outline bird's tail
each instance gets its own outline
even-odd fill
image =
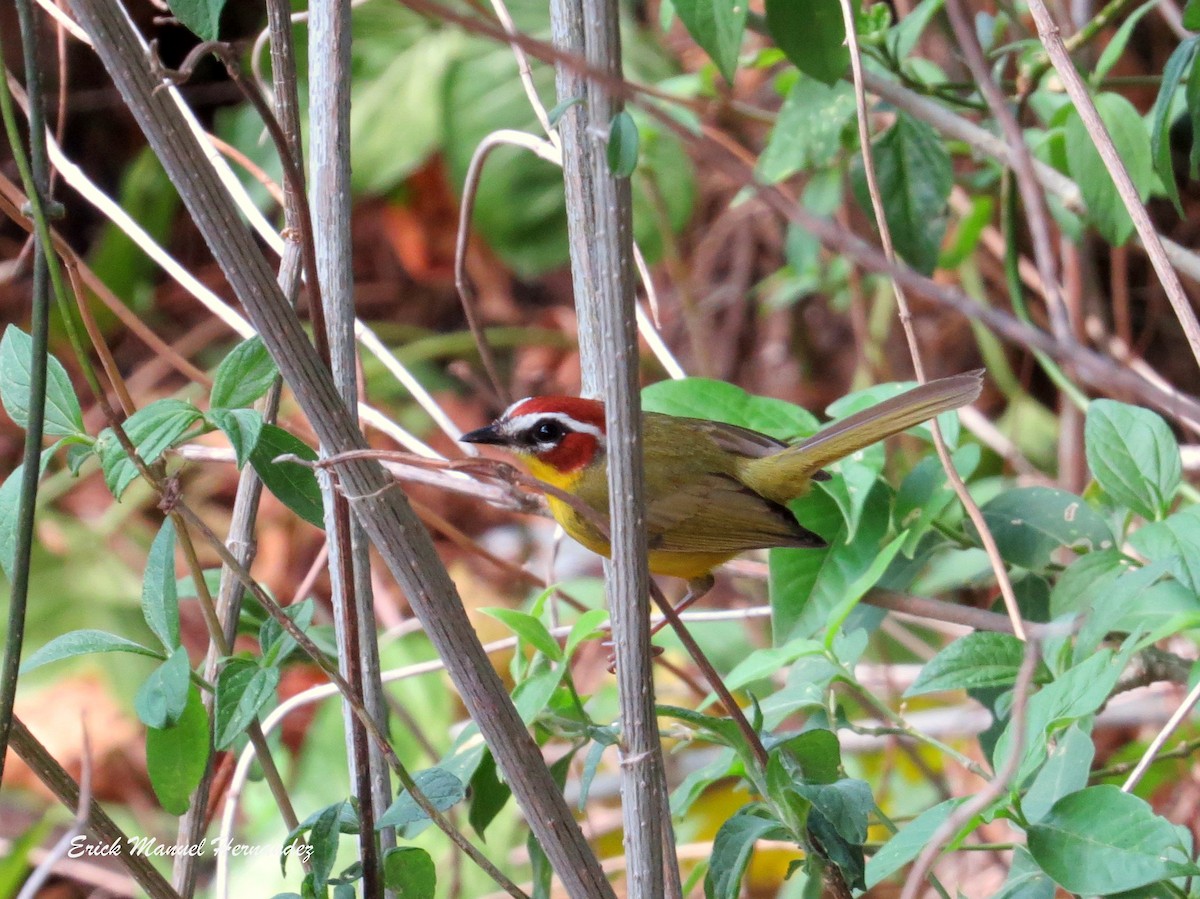
[[[769,457],[755,461],[771,470],[768,480],[778,489],[795,491],[783,499],[772,496],[776,501],[787,501],[803,493],[814,474],[829,465],[881,440],[935,417],[939,414],[968,404],[979,396],[982,388],[982,370],[925,383],[902,394],[831,424],[805,440]]]

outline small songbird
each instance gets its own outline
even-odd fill
[[[792,445],[752,430],[720,422],[648,412],[643,414],[645,506],[649,569],[654,573],[687,579],[690,592],[681,607],[712,587],[712,570],[746,550],[780,547],[826,547],[825,540],[799,523],[785,504],[806,494],[812,482],[830,477],[822,468],[887,437],[975,400],[981,392],[981,371],[932,381],[822,428],[817,434]],[[576,397],[540,396],[514,402],[492,425],[464,434],[462,441],[503,446],[522,457],[532,475],[583,502],[602,521],[609,519],[605,411],[600,401]],[[606,532],[568,503],[548,494],[551,513],[569,535],[593,551],[608,557],[611,549]]]

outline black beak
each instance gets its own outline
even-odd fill
[[[508,438],[501,434],[494,424],[474,430],[463,435],[459,438],[462,442],[466,442],[478,444],[485,444],[504,445],[510,442]]]

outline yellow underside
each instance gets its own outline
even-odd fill
[[[738,553],[720,552],[667,552],[650,550],[648,554],[648,568],[655,574],[690,580],[704,576],[734,557]],[[611,545],[594,527],[569,504],[547,494],[549,507],[556,520],[571,537],[592,551],[605,557],[611,557]],[[525,462],[533,476],[567,492],[573,492],[580,474],[564,475],[555,468],[528,457]]]

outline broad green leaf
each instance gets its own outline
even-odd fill
[[[398,899],[433,899],[437,880],[436,867],[432,858],[426,850],[415,846],[403,846],[390,849],[385,853],[383,865],[385,886],[390,890],[394,891]]]
[[[830,784],[813,784],[797,783],[794,789],[812,803],[813,807],[821,812],[842,838],[852,845],[860,846],[866,841],[869,815],[876,809],[870,786],[864,780],[845,778]]]
[[[173,16],[183,25],[204,41],[217,41],[220,16],[226,0],[168,0],[168,5]]]
[[[927,26],[943,8],[945,0],[922,0],[914,7],[893,27],[888,31],[886,40],[887,46],[893,58],[903,62],[909,57]]]
[[[847,458],[838,463],[836,476],[829,480],[818,482],[817,486],[834,500],[842,513],[846,525],[845,542],[852,542],[855,538],[864,508],[873,486],[878,476],[878,470],[873,466],[859,462],[852,458]]]
[[[208,718],[198,689],[194,685],[189,688],[186,706],[176,725],[161,729],[149,728],[146,739],[147,768],[152,787],[163,809],[170,814],[178,816],[187,811],[192,793],[201,780],[207,765],[209,750]]]
[[[725,685],[729,690],[734,691],[773,675],[802,656],[823,653],[823,644],[815,640],[803,639],[793,639],[781,646],[754,650],[733,668],[723,679]]]
[[[444,812],[465,798],[465,787],[457,777],[441,768],[424,769],[414,776],[415,785],[438,811]],[[425,812],[416,802],[408,791],[403,791],[378,820],[377,828],[393,827],[398,831],[405,831],[405,837],[411,839],[415,834],[405,829],[418,823],[422,828],[430,822]]]
[[[1105,648],[1090,656],[1032,695],[1026,708],[1026,729],[1023,742],[1022,759],[1014,783],[1021,784],[1045,761],[1047,750],[1045,735],[1092,714],[1106,702],[1125,667],[1133,647],[1129,645],[1120,655]],[[997,741],[992,754],[995,770],[1001,770],[1013,748],[1013,724],[1011,720]]]
[[[1152,111],[1151,138],[1151,152],[1155,171],[1180,215],[1184,215],[1173,163],[1170,136],[1173,101],[1181,81],[1187,74],[1193,71],[1199,38],[1192,37],[1181,42],[1171,55],[1165,65],[1161,85]]]
[[[234,450],[237,467],[242,468],[257,445],[265,423],[260,412],[253,409],[213,409],[208,414],[207,419],[227,436]]]
[[[513,633],[552,660],[559,661],[563,658],[563,649],[542,622],[532,615],[515,609],[492,607],[479,610],[506,625]]]
[[[897,251],[903,259],[923,274],[931,274],[936,267],[947,224],[947,204],[953,182],[953,172],[949,155],[943,140],[930,125],[901,112],[892,127],[874,143],[873,154],[879,188],[885,202],[885,216]],[[858,203],[868,214],[872,214],[872,206],[860,158],[854,165],[852,183]]]
[[[1162,518],[1168,510],[1181,480],[1181,457],[1177,441],[1162,417],[1147,409],[1098,398],[1089,405],[1085,425],[1085,447],[1088,464],[1100,486],[1115,500],[1148,519]]]
[[[109,652],[125,652],[163,660],[165,655],[126,638],[99,630],[77,630],[54,638],[27,657],[20,668],[20,673],[24,674],[46,664],[81,655]]]
[[[1090,608],[1104,586],[1116,580],[1123,573],[1132,569],[1132,565],[1117,548],[1112,548],[1086,554],[1073,561],[1059,577],[1053,588],[1050,599],[1050,618],[1054,619],[1070,613],[1086,612]]]
[[[487,827],[504,807],[511,796],[511,789],[499,778],[494,757],[490,752],[485,752],[480,763],[471,778],[467,795],[469,799],[468,821],[482,840]]]
[[[283,850],[280,856],[281,872],[286,874],[287,859],[294,854],[293,844],[302,835],[309,832],[320,822],[326,819],[333,809],[336,813],[339,834],[357,834],[361,826],[355,809],[350,802],[343,800],[328,806],[324,807],[310,814],[286,835],[283,841]]]
[[[8,579],[12,580],[15,559],[21,491],[24,463],[15,467],[0,486],[0,566]],[[59,444],[56,444],[42,451],[39,460],[39,478],[43,475],[48,464]]]
[[[675,9],[680,19],[698,45],[705,50],[728,83],[733,83],[745,28],[748,6],[744,0],[675,0]]]
[[[1129,536],[1129,543],[1140,553],[1151,561],[1167,561],[1173,574],[1193,592],[1200,592],[1200,506],[1190,506],[1162,521],[1144,526]]]
[[[292,511],[318,528],[324,528],[323,505],[320,489],[313,469],[291,462],[274,462],[277,457],[287,454],[309,461],[317,460],[316,452],[285,430],[270,424],[264,424],[258,443],[250,456],[250,463],[267,488]]]
[[[275,364],[260,337],[254,336],[237,345],[222,361],[216,371],[209,403],[212,409],[237,409],[249,406],[266,393],[278,374]]]
[[[175,569],[175,554],[176,536],[172,519],[166,516],[150,548],[143,579],[142,598],[142,612],[147,624],[169,653],[180,645],[179,626],[179,610]]]
[[[889,489],[877,481],[863,509],[859,530],[853,543],[845,543],[846,523],[835,502],[823,492],[815,491],[788,505],[797,520],[826,539],[830,545],[821,549],[772,549],[769,555],[769,580],[774,640],[778,646],[796,637],[811,637],[825,626],[831,614],[845,599],[852,585],[865,589],[859,579],[871,569],[879,554],[888,523]]]
[[[841,776],[841,761],[840,746],[837,736],[832,731],[822,728],[813,728],[787,740],[778,749],[787,751],[797,763],[799,775],[805,783],[812,785],[830,785],[836,783]]]
[[[182,400],[168,398],[156,401],[138,410],[123,423],[123,429],[141,458],[148,466],[157,461],[167,449],[179,440],[203,416],[196,407]],[[101,432],[97,445],[106,484],[118,500],[127,487],[138,475],[137,469],[111,430],[107,428]]]
[[[877,851],[867,862],[865,878],[867,888],[871,888],[898,871],[917,856],[938,829],[950,816],[957,807],[965,802],[965,798],[956,798],[945,801],[926,810],[905,826]]]
[[[1126,618],[1128,613],[1138,610],[1155,605],[1155,595],[1147,600],[1146,593],[1161,593],[1156,587],[1159,580],[1169,567],[1165,560],[1160,560],[1143,567],[1129,570],[1111,582],[1105,584],[1096,592],[1091,609],[1078,633],[1075,650],[1075,658],[1077,662],[1091,654],[1101,643],[1110,632],[1117,631],[1119,623]],[[1191,607],[1194,612],[1200,608],[1194,594],[1190,594],[1176,582],[1170,582],[1192,599]]]
[[[11,323],[0,340],[0,398],[8,415],[22,429],[28,429],[32,359],[32,337]],[[79,402],[66,370],[52,354],[47,357],[45,404],[43,423],[44,434],[48,436],[68,436],[86,433]]]
[[[294,638],[284,630],[274,617],[268,617],[259,628],[259,643],[265,664],[279,667],[288,657],[297,645]],[[283,608],[284,613],[293,621],[302,632],[306,632],[311,624],[315,609],[315,604],[312,597]]]
[[[227,749],[242,735],[264,707],[275,698],[280,678],[280,669],[274,666],[264,667],[253,660],[234,658],[226,661],[217,679],[214,715],[214,745],[217,750]]]
[[[319,813],[309,829],[309,844],[312,849],[310,878],[315,887],[314,893],[321,895],[331,875],[337,854],[343,816],[342,807],[349,804],[345,802],[326,807]]]
[[[1200,31],[1200,0],[1187,0],[1182,13],[1182,23],[1184,28],[1189,31]]]
[[[909,532],[904,548],[905,555],[911,558],[916,551],[920,542],[931,526],[953,502],[955,495],[939,459],[931,454],[920,460],[901,484],[895,499],[894,517],[898,527]],[[975,472],[981,458],[980,445],[972,443],[961,447],[951,455],[955,469],[965,481]]]
[[[742,880],[756,842],[764,838],[787,838],[786,830],[776,820],[757,816],[748,812],[759,807],[756,803],[741,809],[721,826],[714,840],[705,881],[705,899],[736,899],[740,894]]]
[[[1140,20],[1157,5],[1157,0],[1148,0],[1127,16],[1104,48],[1089,78],[1091,84],[1098,88],[1115,64],[1119,61],[1126,50],[1133,30]]]
[[[1050,877],[1040,869],[1025,847],[1019,845],[1014,848],[1008,875],[1003,886],[993,899],[1054,899],[1056,888]]]
[[[847,840],[840,831],[819,809],[814,807],[809,815],[808,824],[809,833],[821,844],[828,856],[830,861],[839,868],[845,880],[852,890],[865,890],[865,856],[862,845]]]
[[[756,177],[763,183],[774,184],[796,173],[826,166],[834,160],[841,148],[841,135],[847,124],[854,119],[855,105],[852,86],[848,82],[838,81],[830,86],[802,74],[792,87],[783,103],[767,143],[756,165]]]
[[[188,702],[191,670],[187,652],[183,647],[177,647],[165,662],[153,671],[140,687],[135,697],[134,706],[139,719],[150,728],[165,728],[175,726],[183,715]]]
[[[1157,815],[1144,800],[1122,791],[1114,785],[1105,784],[1084,789],[1061,798],[1040,822],[1028,828],[1028,850],[1040,867],[1068,892],[1085,895],[1105,895],[1131,889],[1171,877],[1196,875],[1200,869],[1189,860],[1174,826],[1166,819]]]
[[[1088,218],[1106,240],[1114,246],[1122,245],[1133,231],[1133,222],[1117,193],[1115,185],[1078,112],[1071,108],[1064,123],[1068,172],[1079,186],[1088,209]],[[1126,167],[1142,202],[1148,197],[1153,181],[1152,163],[1149,134],[1135,107],[1120,94],[1102,93],[1094,97],[1095,105],[1117,152]]]
[[[1077,724],[1073,724],[1056,738],[1053,746],[1048,750],[1046,762],[1033,781],[1022,799],[1021,808],[1024,818],[1031,823],[1036,823],[1045,817],[1055,803],[1063,797],[1086,787],[1095,753],[1095,748],[1089,733]]]
[[[924,665],[916,680],[904,693],[905,698],[939,691],[988,687],[1010,686],[1014,683],[1024,655],[1024,644],[1012,635],[986,632],[975,632],[966,635],[950,644]]]
[[[514,704],[523,722],[530,726],[549,705],[562,680],[565,670],[564,666],[551,667],[547,664],[535,664],[535,673],[520,682],[514,690],[512,696]]]
[[[765,0],[767,30],[777,46],[798,69],[821,82],[831,86],[839,81],[849,68],[849,52],[846,46],[846,34],[843,16],[838,0]]]
[[[818,421],[811,413],[801,407],[778,399],[756,396],[727,382],[703,378],[690,377],[683,379],[657,382],[643,389],[641,398],[644,411],[719,421],[755,430],[785,442],[812,435],[818,428]]]
[[[639,155],[639,134],[637,126],[631,114],[623,110],[615,115],[611,121],[607,149],[607,156],[610,173],[617,179],[629,178],[636,169]]]
[[[1055,488],[1027,487],[1007,490],[983,506],[982,511],[985,520],[992,532],[1002,557],[1010,563],[1034,570],[1040,570],[1048,564],[1056,550],[1064,546],[1082,553],[1112,548],[1114,544],[1112,533],[1106,521],[1080,497]],[[975,537],[974,527],[968,524],[968,533]]]
[[[826,621],[824,644],[827,649],[832,649],[834,642],[841,633],[843,626],[862,598],[877,585],[905,542],[906,535],[900,534],[878,550],[870,565],[852,581],[848,584],[842,598],[830,611]]]
[[[601,633],[601,625],[608,620],[609,615],[606,609],[589,609],[581,614],[572,626],[563,649],[564,658],[570,658],[580,643]]]

